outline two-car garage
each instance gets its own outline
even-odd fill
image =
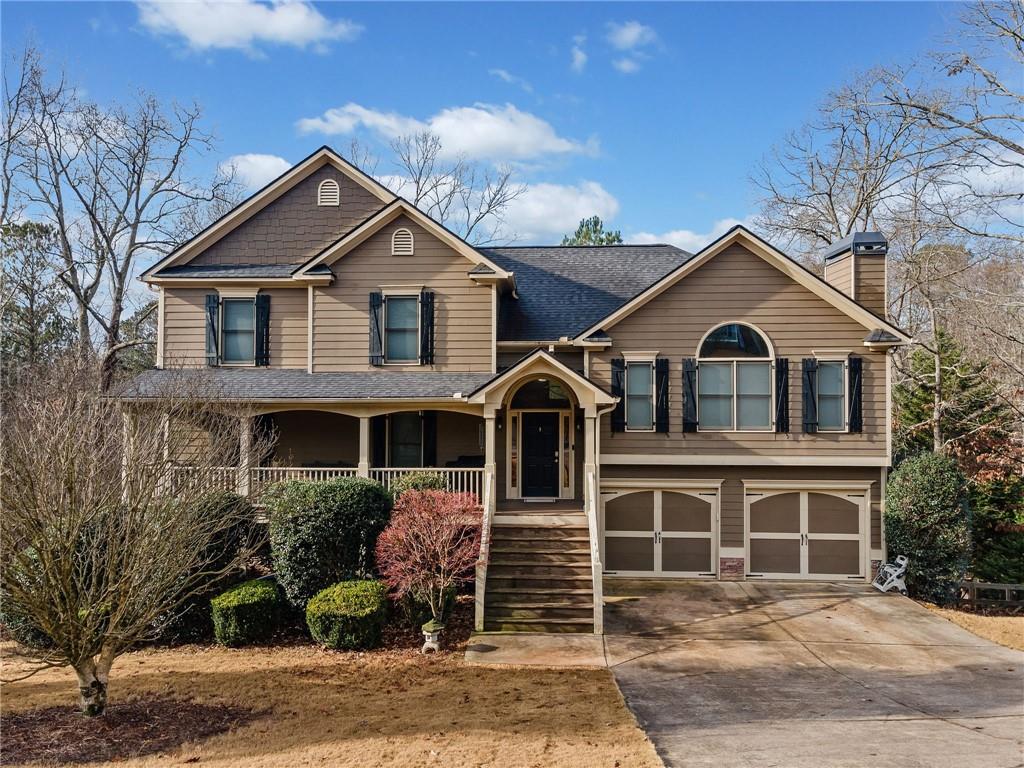
[[[725,575],[719,571],[731,562],[739,571],[727,575],[750,579],[865,580],[871,571],[872,481],[854,480],[845,481],[748,479],[736,477],[733,481],[688,479],[609,479],[601,484],[602,562],[606,575],[613,577],[713,578]]]

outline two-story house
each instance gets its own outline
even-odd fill
[[[159,299],[157,368],[138,377],[124,393],[127,409],[143,402],[170,377],[187,375],[208,383],[214,398],[248,404],[240,425],[240,461],[225,476],[243,492],[257,494],[270,482],[293,477],[368,476],[387,484],[409,469],[432,467],[445,474],[451,488],[476,493],[485,512],[485,545],[477,580],[477,628],[602,631],[602,580],[618,577],[866,580],[885,552],[880,512],[891,451],[889,350],[910,340],[885,318],[886,242],[876,233],[859,233],[828,250],[824,281],[743,227],[737,227],[693,255],[669,245],[578,247],[473,247],[324,147],[303,160],[142,275]],[[269,456],[250,456],[252,430],[272,428],[276,443]]]

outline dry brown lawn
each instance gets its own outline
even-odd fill
[[[188,764],[224,768],[280,768],[286,766],[471,766],[597,768],[653,768],[662,764],[627,710],[608,670],[473,667],[464,663],[459,652],[424,658],[413,651],[381,651],[362,654],[329,652],[306,646],[230,650],[194,646],[174,649],[148,649],[126,655],[115,664],[110,687],[111,707],[119,701],[169,698],[205,706],[240,706],[257,710],[259,717],[227,732],[160,752],[116,761],[119,766],[162,766]],[[49,670],[27,679],[2,686],[2,708],[5,715],[73,703],[76,692],[73,674],[66,670]]]
[[[938,607],[930,604],[923,604],[929,609],[950,621],[979,636],[1005,646],[1019,650],[1024,650],[1024,616],[989,615]]]

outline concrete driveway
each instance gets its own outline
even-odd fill
[[[892,766],[896,768],[1000,768],[1024,765],[1024,654],[987,642],[897,595],[883,595],[865,586],[782,583],[660,582],[606,582],[606,658],[629,705],[668,766],[823,768],[835,766]]]

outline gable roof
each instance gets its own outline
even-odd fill
[[[611,405],[619,399],[586,377],[570,368],[543,349],[537,348],[524,356],[505,370],[486,381],[468,394],[467,401],[471,403],[486,403],[487,394],[506,385],[522,376],[524,372],[538,368],[549,371],[562,378],[572,387],[578,397],[581,390],[590,393],[597,405]]]
[[[511,273],[507,272],[487,258],[481,251],[421,211],[413,204],[401,197],[395,197],[393,201],[349,232],[325,248],[295,271],[294,277],[301,279],[323,265],[329,265],[343,256],[401,215],[406,215],[451,248],[472,262],[477,267],[483,266],[490,269],[492,273],[502,278],[511,278]]]
[[[735,243],[740,242],[752,252],[837,309],[861,324],[870,331],[882,330],[896,337],[899,343],[910,343],[911,337],[899,328],[849,297],[742,225],[737,225],[692,257],[606,316],[588,327],[576,336],[586,337],[595,332],[608,329]]]
[[[567,246],[517,246],[480,248],[482,252],[506,271],[515,273],[519,299],[503,297],[499,310],[498,341],[556,341],[563,337],[573,338],[692,257],[689,253],[670,245]]]
[[[395,195],[378,182],[349,162],[325,145],[305,158],[262,188],[148,269],[143,272],[139,279],[146,281],[156,273],[195,256],[200,251],[209,247],[228,233],[276,200],[320,168],[329,164],[386,204],[396,199]]]

